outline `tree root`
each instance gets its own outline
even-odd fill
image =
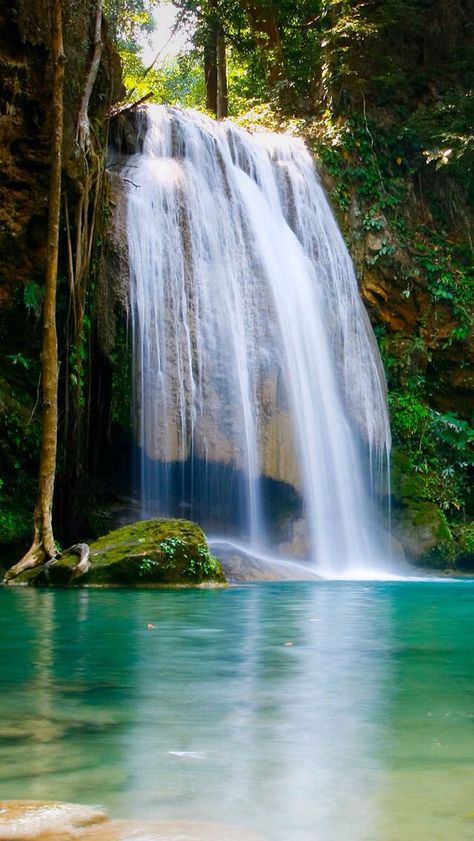
[[[2,583],[5,584],[27,570],[43,565],[46,558],[46,554],[43,546],[39,543],[33,543],[33,545],[23,558],[6,572]]]
[[[91,567],[90,558],[90,550],[88,544],[84,543],[79,543],[73,545],[63,552],[60,556],[61,559],[69,555],[76,555],[80,558],[78,562],[71,572],[71,576],[68,583],[72,583],[76,579],[87,573]]]
[[[27,554],[16,564],[7,571],[3,580],[1,583],[6,584],[13,579],[25,571],[38,567],[42,567],[47,572],[50,567],[60,560],[70,555],[76,555],[80,558],[78,562],[72,569],[69,584],[87,573],[91,567],[90,558],[90,550],[88,544],[84,543],[79,543],[73,545],[57,556],[47,559],[46,553],[41,545],[33,545]]]

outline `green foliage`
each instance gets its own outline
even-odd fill
[[[42,303],[44,296],[44,287],[38,285],[37,283],[30,281],[25,284],[23,294],[23,300],[28,313],[33,313],[38,320],[40,316]]]
[[[390,340],[380,328],[377,333],[389,384],[389,404],[394,442],[393,467],[393,491],[396,498],[408,503],[418,500],[434,503],[447,513],[451,522],[457,522],[465,510],[471,507],[472,470],[474,465],[474,430],[468,421],[451,412],[439,412],[430,405],[426,389],[425,375],[417,370],[418,363],[423,371],[429,357],[424,343],[420,337],[414,337],[410,340],[394,338]]]
[[[154,570],[158,565],[157,561],[147,557],[144,557],[142,561],[138,564],[138,573],[140,577],[146,577],[152,574]]]
[[[450,242],[443,233],[426,226],[419,229],[412,245],[414,252],[414,256],[420,272],[425,275],[434,301],[443,301],[451,303],[453,314],[459,322],[451,336],[451,340],[461,340],[465,338],[472,326],[474,302],[474,269],[472,261],[472,255],[465,248],[454,242]]]
[[[365,231],[374,230],[382,230],[385,226],[385,215],[387,211],[398,215],[398,210],[403,200],[406,184],[400,173],[397,158],[401,161],[399,144],[396,137],[377,134],[374,138],[374,128],[370,126],[365,115],[355,112],[344,119],[334,117],[331,111],[327,109],[316,125],[316,136],[317,144],[315,148],[326,169],[336,182],[332,198],[343,212],[349,209],[352,191],[363,205],[362,226]]]
[[[474,523],[464,523],[455,529],[455,537],[457,541],[458,548],[460,555],[460,566],[470,566],[471,570],[474,566]]]
[[[445,511],[454,517],[465,508],[471,485],[471,470],[474,463],[474,429],[465,421],[453,413],[443,413],[435,411],[417,397],[413,391],[390,391],[389,398],[392,428],[396,448],[394,458],[395,491],[400,498],[407,501],[416,499],[435,502]]]
[[[145,67],[140,57],[138,44],[130,40],[119,44],[119,50],[122,60],[125,86],[129,97],[138,99],[151,93],[151,100],[164,104],[205,110],[206,93],[203,66],[203,53],[209,14],[196,4],[188,3],[181,8],[181,27],[190,27],[192,34],[193,48],[172,59],[157,64],[150,69]],[[249,48],[248,35],[243,33],[241,11],[239,6],[240,18],[236,24],[235,16],[226,17],[227,55],[227,71],[229,91],[229,114],[236,116],[248,110],[252,104],[264,98],[266,91],[263,73],[256,51]],[[241,27],[236,38],[233,26]],[[226,15],[224,2],[222,14]]]
[[[321,75],[324,100],[333,115],[343,116],[355,110],[364,114],[373,114],[379,123],[398,135],[409,157],[417,161],[417,170],[427,165],[457,179],[472,201],[474,195],[474,143],[472,129],[474,122],[474,70],[471,58],[474,45],[472,30],[465,28],[456,14],[447,19],[442,4],[428,4],[423,0],[387,0],[383,3],[373,4],[357,0],[335,4],[327,0],[322,5],[320,23],[322,40]]]
[[[68,369],[70,382],[75,392],[78,396],[76,410],[83,409],[86,402],[87,373],[88,346],[90,326],[90,319],[85,315],[83,322],[83,328],[78,339],[77,345],[73,342],[69,343],[68,364]]]
[[[456,546],[451,529],[445,514],[436,504],[423,502],[411,502],[407,512],[414,527],[422,527],[423,532],[428,532],[435,542],[432,548],[426,550],[417,560],[420,565],[433,568],[444,569],[455,568]]]
[[[186,53],[173,60],[168,60],[149,69],[145,67],[139,54],[137,45],[128,45],[119,47],[119,51],[122,60],[124,84],[127,91],[127,97],[136,100],[151,94],[150,100],[163,104],[197,108],[202,106],[205,100],[205,89],[204,78],[199,58],[193,53]]]
[[[219,562],[210,554],[207,546],[202,544],[198,547],[197,556],[190,557],[186,573],[191,577],[200,579],[214,576],[219,570]]]
[[[33,363],[32,360],[27,357],[22,353],[15,354],[10,354],[6,356],[6,360],[15,366],[19,366],[27,370],[28,370]]]
[[[158,544],[160,551],[168,565],[172,566],[174,563],[177,556],[178,555],[182,554],[185,559],[188,557],[185,551],[187,547],[185,542],[181,539],[177,537],[167,537]]]
[[[112,421],[120,426],[123,431],[131,431],[132,416],[131,405],[132,386],[132,351],[130,338],[126,326],[123,322],[118,322],[115,339],[115,348],[108,358],[113,366],[111,388],[111,404],[110,408]]]
[[[420,147],[428,165],[434,166],[438,170],[443,169],[446,173],[460,180],[467,189],[470,199],[474,199],[474,137],[472,130],[474,123],[474,91],[455,87],[430,104],[421,104],[407,121],[406,132],[411,133]]]
[[[380,126],[364,112],[352,111],[346,118],[336,117],[328,108],[317,122],[307,129],[313,146],[333,181],[331,197],[341,213],[348,214],[355,198],[359,230],[352,219],[352,237],[356,238],[368,233],[377,233],[378,249],[366,257],[367,266],[373,266],[383,257],[389,257],[398,250],[409,256],[411,264],[411,277],[407,274],[407,286],[403,296],[410,298],[412,282],[418,278],[426,278],[434,307],[439,301],[449,305],[455,323],[447,343],[465,339],[472,327],[474,304],[474,270],[470,243],[458,241],[444,229],[448,221],[444,209],[433,207],[433,213],[439,217],[439,226],[429,222],[410,219],[406,211],[412,198],[410,191],[413,176],[420,182],[420,167],[425,167],[421,144],[413,146],[413,138],[408,142],[406,128]]]
[[[106,16],[112,38],[123,48],[136,47],[136,39],[139,34],[152,31],[154,24],[152,13],[155,3],[150,0],[104,0],[103,9]]]
[[[8,352],[0,357],[0,544],[20,543],[29,537],[32,526],[32,515],[36,494],[36,476],[41,434],[39,404],[39,332],[37,320],[28,316],[29,309],[25,309],[23,297],[19,295],[15,306],[3,313],[0,323],[0,343]]]
[[[214,576],[219,570],[219,563],[214,557],[210,555],[208,548],[205,544],[200,544],[197,548],[197,552],[189,555],[187,545],[183,540],[177,537],[169,537],[159,542],[159,548],[165,560],[164,566],[172,567],[176,561],[177,556],[188,562],[184,574],[194,579],[199,580]]]
[[[20,507],[17,501],[7,497],[2,490],[2,485],[0,479],[0,544],[15,544],[27,539],[31,533],[32,527],[32,512],[24,507]]]

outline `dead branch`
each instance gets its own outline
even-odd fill
[[[150,91],[138,100],[111,108],[109,112],[109,117],[114,117],[120,114],[124,113],[137,107],[147,101],[154,96],[154,91]]]

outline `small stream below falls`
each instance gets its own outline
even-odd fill
[[[2,719],[0,723],[0,779],[3,798],[55,799],[104,805],[112,817],[156,820],[218,822],[261,833],[267,841],[471,841],[474,828],[474,581],[448,582],[334,582],[267,584],[203,591],[48,591],[17,589],[0,590],[0,637],[2,641]]]

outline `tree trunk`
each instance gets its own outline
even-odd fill
[[[87,152],[90,145],[90,125],[88,113],[90,100],[100,64],[103,49],[103,45],[101,37],[102,25],[102,0],[97,0],[97,4],[94,29],[93,53],[85,85],[77,122],[76,142],[82,151]]]
[[[62,28],[62,0],[51,0],[51,19],[52,27],[51,44],[53,71],[52,84],[52,134],[47,239],[47,251],[43,313],[41,366],[42,400],[42,433],[37,502],[34,514],[34,534],[32,546],[23,558],[6,573],[6,580],[13,578],[21,572],[55,556],[56,550],[52,525],[52,511],[56,465],[58,414],[58,353],[56,323],[56,299],[61,189],[62,146],[63,130],[63,106],[64,58]]]
[[[218,100],[218,79],[217,56],[217,32],[215,27],[212,23],[209,28],[204,49],[204,68],[206,91],[206,109],[213,114],[217,116]]]
[[[228,100],[227,77],[226,50],[225,36],[223,30],[220,29],[217,36],[217,74],[218,80],[217,89],[217,105],[216,114],[218,119],[225,119],[228,115]]]
[[[254,36],[256,45],[261,52],[264,64],[268,87],[272,89],[280,82],[285,80],[285,70],[281,39],[276,16],[274,8],[270,0],[241,0],[241,4],[246,11],[249,22],[250,28]]]

